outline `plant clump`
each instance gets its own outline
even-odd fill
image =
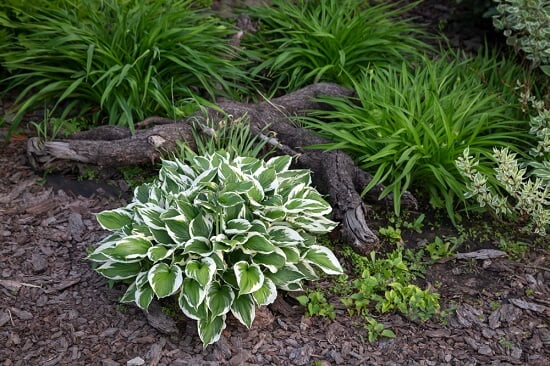
[[[398,18],[416,4],[397,7],[393,4],[381,4],[373,5],[361,0],[301,0],[294,2],[279,0],[274,0],[270,6],[262,7],[249,7],[247,10],[251,17],[259,20],[260,31],[248,40],[252,54],[260,63],[252,70],[253,74],[264,76],[273,81],[271,91],[281,90],[290,91],[314,82],[325,81],[335,82],[348,87],[352,86],[352,80],[360,76],[361,72],[370,66],[391,64],[398,65],[405,59],[411,59],[420,55],[429,46],[416,38],[424,35],[423,31],[408,20]]]
[[[291,156],[281,156],[265,161],[250,157],[231,157],[228,153],[220,152],[185,159],[163,160],[157,181],[136,188],[134,200],[125,207],[100,213],[96,216],[102,227],[114,232],[105,238],[88,258],[98,265],[96,271],[109,279],[129,283],[121,302],[134,302],[141,308],[146,310],[154,297],[176,296],[182,312],[190,318],[197,320],[200,338],[205,346],[217,341],[225,326],[226,315],[230,312],[243,324],[250,328],[255,317],[255,307],[270,304],[277,297],[277,288],[291,291],[301,289],[301,281],[316,279],[321,272],[329,274],[342,274],[342,268],[331,250],[316,243],[315,234],[327,233],[337,225],[326,217],[332,208],[312,186],[309,170],[290,170]]]

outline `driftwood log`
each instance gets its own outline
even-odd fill
[[[295,158],[295,167],[311,169],[313,182],[319,191],[328,195],[333,208],[333,218],[341,223],[339,228],[343,240],[359,253],[366,254],[377,247],[379,240],[367,225],[368,207],[364,202],[379,203],[379,195],[384,187],[378,184],[362,198],[360,193],[373,177],[357,167],[349,156],[339,150],[325,152],[317,150],[305,149],[303,147],[327,142],[327,140],[314,134],[308,130],[297,126],[289,117],[304,114],[307,110],[327,108],[327,106],[314,100],[318,96],[351,96],[353,91],[332,83],[318,83],[281,97],[254,104],[247,104],[230,101],[221,101],[216,104],[227,114],[236,118],[244,116],[248,118],[252,132],[257,134],[266,129],[275,135],[276,145],[281,153],[292,154]],[[73,134],[70,139],[42,142],[35,138],[28,139],[27,154],[31,165],[38,170],[59,170],[76,163],[94,164],[103,167],[112,167],[149,162],[158,160],[163,152],[172,151],[176,148],[176,141],[183,141],[193,148],[194,144],[191,125],[188,120],[172,121],[160,118],[152,118],[142,122],[141,126],[157,122],[162,123],[151,128],[138,130],[133,136],[127,128],[105,126],[92,130]],[[416,206],[416,199],[407,191],[402,200],[402,205],[410,208]],[[221,114],[212,108],[206,111],[210,119],[221,118]],[[391,206],[391,198],[387,197],[382,202]]]

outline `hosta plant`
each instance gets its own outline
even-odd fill
[[[134,200],[125,207],[98,213],[97,218],[102,227],[114,232],[105,238],[88,258],[99,266],[95,270],[111,280],[128,282],[129,286],[121,301],[134,303],[146,310],[153,299],[176,295],[181,312],[198,322],[198,331],[204,346],[217,341],[225,326],[226,315],[230,312],[245,326],[250,327],[254,319],[256,306],[267,305],[275,300],[278,288],[286,290],[299,290],[303,279],[316,279],[321,272],[340,275],[342,269],[334,254],[326,247],[317,245],[314,234],[327,233],[337,224],[326,218],[332,208],[310,184],[310,172],[306,170],[289,170],[291,156],[280,156],[265,161],[249,157],[231,157],[228,153],[220,152],[184,159],[164,160],[157,181],[136,188]]]

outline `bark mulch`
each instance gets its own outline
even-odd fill
[[[124,290],[123,286],[109,287],[107,280],[99,276],[84,259],[89,248],[106,234],[94,220],[94,213],[126,203],[100,186],[90,197],[74,194],[70,189],[60,190],[49,184],[40,184],[42,178],[25,165],[24,140],[11,143],[0,157],[0,365],[257,365],[314,365],[369,365],[550,365],[549,293],[548,280],[550,273],[543,269],[545,257],[533,265],[522,265],[505,259],[460,261],[438,264],[429,269],[426,280],[441,293],[443,307],[457,307],[445,321],[413,322],[399,315],[387,315],[379,319],[396,332],[397,337],[368,343],[366,333],[356,319],[347,315],[336,297],[329,300],[336,305],[338,315],[335,321],[304,317],[303,308],[281,294],[275,304],[260,310],[251,329],[247,330],[230,317],[227,327],[218,343],[205,349],[201,345],[194,322],[178,317],[175,322],[157,306],[153,308],[148,316],[138,309],[116,302]],[[77,192],[81,182],[72,183]]]

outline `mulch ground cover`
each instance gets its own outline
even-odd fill
[[[106,235],[94,219],[94,213],[126,204],[124,190],[92,182],[79,182],[68,177],[58,176],[45,179],[26,166],[25,140],[14,138],[7,148],[0,151],[0,365],[106,365],[314,365],[550,365],[550,291],[547,253],[534,250],[521,263],[504,258],[497,259],[448,261],[429,267],[424,284],[440,292],[442,309],[454,309],[448,317],[423,323],[414,322],[400,315],[390,314],[377,318],[398,335],[395,339],[380,339],[370,344],[359,319],[348,315],[336,296],[329,297],[338,315],[334,321],[304,317],[304,310],[293,298],[281,292],[275,304],[258,310],[255,322],[249,331],[229,315],[228,324],[219,342],[203,350],[194,322],[180,316],[170,317],[159,304],[154,304],[147,315],[136,307],[121,304],[117,301],[124,292],[124,285],[110,287],[106,279],[98,275],[84,259],[88,249]],[[484,40],[477,29],[452,20],[460,10],[438,1],[426,1],[414,14],[424,21],[448,31],[452,44],[474,51]],[[487,246],[487,238],[473,238],[472,249]],[[437,230],[447,233],[450,229],[443,227]],[[320,287],[331,285],[321,280]]]

